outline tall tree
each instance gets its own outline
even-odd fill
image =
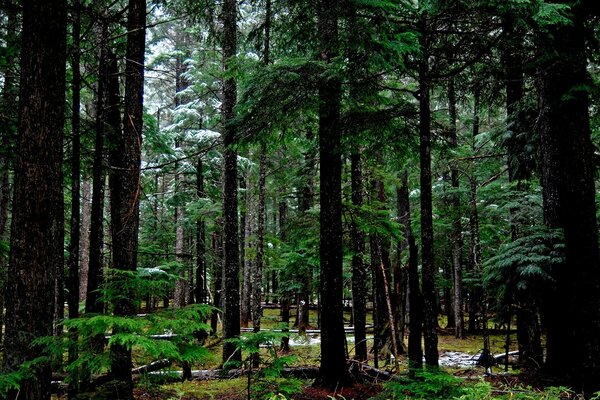
[[[557,23],[550,26],[547,32],[541,32],[538,37],[543,58],[540,70],[540,93],[542,112],[541,134],[544,212],[545,222],[549,227],[561,229],[564,233],[565,251],[565,262],[553,268],[551,273],[556,285],[545,293],[545,319],[547,331],[547,348],[546,368],[548,372],[590,395],[600,389],[600,273],[595,196],[593,150],[591,139],[588,90],[590,83],[587,70],[586,43],[586,20],[593,9],[592,2],[566,1],[553,1],[549,3],[570,7],[571,19],[569,23]]]
[[[431,142],[431,108],[430,100],[431,82],[429,61],[430,39],[428,32],[427,13],[420,17],[419,29],[421,33],[420,44],[422,53],[418,68],[419,90],[419,126],[420,148],[420,179],[421,201],[422,289],[424,311],[423,328],[425,351],[425,361],[428,366],[438,366],[437,305],[435,282],[434,247],[432,206]]]
[[[127,40],[125,74],[125,100],[122,130],[112,130],[112,147],[110,153],[111,166],[113,170],[110,176],[112,256],[112,266],[115,270],[128,271],[135,271],[137,267],[139,216],[139,206],[141,186],[140,176],[143,117],[144,63],[145,48],[146,0],[129,0],[127,21]],[[114,387],[118,398],[129,399],[133,398],[131,369],[132,365],[131,349],[121,345],[112,345],[111,350],[111,371],[113,378],[121,384]],[[118,297],[114,305],[114,315],[126,316],[135,314],[132,289],[127,282],[127,274],[118,278],[124,280],[123,287],[127,295]]]
[[[18,151],[16,156],[14,192],[9,267],[6,298],[6,334],[5,338],[4,367],[10,370],[15,369],[24,362],[38,357],[41,349],[31,346],[32,339],[52,335],[52,320],[54,308],[54,273],[59,268],[63,268],[63,223],[64,219],[62,162],[63,156],[63,130],[65,103],[65,80],[67,5],[65,0],[52,2],[33,0],[22,3],[23,17],[19,119]],[[8,399],[50,400],[50,366],[45,363],[37,369],[37,373],[21,382],[21,389],[8,394]]]
[[[221,41],[223,56],[223,63],[224,75],[222,88],[223,92],[222,101],[222,115],[224,155],[223,182],[224,251],[224,299],[223,336],[225,340],[237,337],[240,333],[240,315],[239,282],[238,211],[237,188],[238,181],[237,174],[237,153],[233,146],[235,142],[236,130],[231,122],[235,116],[235,108],[237,100],[237,83],[231,73],[237,50],[237,0],[223,0],[221,20],[223,25]],[[223,348],[223,362],[230,360],[241,360],[241,355],[236,350],[235,343],[225,342]]]
[[[336,76],[325,75],[319,82],[319,145],[320,167],[320,264],[321,272],[320,309],[321,315],[327,317],[321,318],[321,352],[320,375],[315,384],[332,389],[346,385],[351,381],[346,366],[346,356],[344,347],[345,337],[343,322],[342,234],[341,169],[341,80]],[[339,4],[337,0],[318,0],[317,11],[319,42],[319,53],[323,62],[329,64],[338,53],[338,24]]]
[[[196,223],[196,280],[195,295],[197,304],[207,304],[207,278],[206,245],[206,223],[204,217],[200,217]],[[203,170],[203,162],[202,155],[198,155],[196,170],[197,175],[196,184],[196,192],[198,199],[203,199],[205,196],[205,188]]]
[[[360,361],[366,361],[367,355],[366,327],[367,275],[365,265],[363,259],[365,246],[363,233],[359,231],[358,223],[353,217],[350,227],[352,254],[352,293],[353,317],[355,340],[356,345],[355,350],[355,358]],[[352,204],[356,209],[356,213],[362,205],[363,196],[362,191],[362,181],[361,154],[357,151],[351,155],[351,180],[352,192],[351,196]]]
[[[101,22],[100,48],[98,59],[99,78],[96,90],[95,142],[92,178],[92,199],[90,223],[89,256],[89,261],[87,274],[86,297],[85,309],[86,313],[101,313],[104,307],[100,299],[100,290],[103,279],[103,248],[104,234],[103,230],[104,220],[103,215],[104,211],[105,175],[105,129],[107,125],[106,108],[106,103],[108,79],[108,24],[105,20]]]
[[[459,185],[459,172],[454,165],[450,170],[451,178],[451,184],[454,191],[451,198],[453,225],[453,232],[452,236],[453,242],[452,254],[453,266],[454,296],[453,296],[454,322],[455,334],[456,338],[464,338],[464,321],[463,304],[462,281],[462,265],[463,261],[462,254],[463,243],[462,236],[462,228],[460,208],[460,197],[458,193]],[[456,94],[455,81],[452,76],[448,83],[448,100],[450,119],[450,123],[448,135],[449,146],[453,149],[458,148]]]
[[[408,349],[409,367],[414,368],[421,368],[423,360],[422,337],[423,324],[422,313],[423,306],[419,280],[418,265],[418,249],[412,229],[410,210],[409,190],[408,183],[408,174],[405,170],[400,177],[400,184],[397,190],[398,212],[399,221],[403,226],[403,231],[406,243],[405,247],[408,251],[408,278],[409,328]]]
[[[16,128],[16,111],[14,106],[17,102],[18,89],[16,80],[17,76],[10,63],[6,62],[1,71],[4,81],[0,106],[0,113],[2,117],[0,121],[0,139],[1,143],[0,158],[0,240],[8,242],[9,205],[11,198],[11,187],[9,177],[11,158],[10,153],[11,145],[14,141]],[[18,18],[16,6],[10,4],[5,7],[6,19],[6,37],[5,41],[7,53],[16,56],[19,50],[18,39]],[[4,324],[4,308],[6,278],[8,266],[8,257],[0,256],[0,327]],[[0,329],[0,345],[3,337]]]

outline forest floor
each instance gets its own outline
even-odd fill
[[[196,380],[159,385],[141,384],[136,388],[136,400],[191,400],[204,399],[227,400],[240,400],[249,398],[248,387],[253,398],[306,400],[313,399],[331,400],[335,399],[356,400],[365,400],[375,398],[384,399],[381,394],[385,387],[380,383],[362,383],[333,392],[312,387],[312,381],[307,379],[283,378],[274,378],[264,379],[254,378],[249,382],[245,376],[231,379],[209,380]],[[484,369],[476,365],[477,357],[483,347],[483,339],[481,335],[467,335],[465,339],[456,339],[451,329],[439,329],[439,340],[440,363],[445,371],[461,379],[477,382],[484,378]],[[293,356],[289,367],[318,367],[320,352],[320,337],[316,332],[302,336],[291,334],[291,351],[285,356]],[[221,345],[218,341],[206,343],[213,356],[202,365],[202,369],[217,368],[220,362]],[[486,378],[498,387],[518,386],[520,382],[517,374],[510,372],[499,378]],[[489,335],[492,354],[500,354],[505,352],[505,333],[493,333]],[[278,325],[278,309],[265,309],[262,327],[268,329],[276,329]],[[348,348],[351,357],[353,354],[353,341],[352,334],[348,334]],[[391,369],[393,365],[380,359],[379,366],[382,370]],[[372,353],[368,364],[373,366],[374,362]],[[516,350],[516,339],[509,350]],[[406,366],[406,360],[401,357],[400,364]],[[440,320],[440,326],[445,326],[445,321]],[[495,372],[500,372],[500,368],[495,368]],[[317,322],[311,319],[311,325]],[[344,316],[349,320],[349,314]]]

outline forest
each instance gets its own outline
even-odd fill
[[[600,399],[600,262],[597,201],[600,182],[600,10],[592,0],[6,0],[0,4],[0,398],[11,400],[89,399],[227,399],[357,399]]]

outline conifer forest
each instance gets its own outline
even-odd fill
[[[600,399],[600,247],[598,233],[600,184],[600,8],[595,0],[0,0],[0,400],[199,400],[293,400]]]

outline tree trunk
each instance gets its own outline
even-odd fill
[[[403,226],[407,250],[408,248],[408,282],[409,292],[408,296],[409,302],[409,326],[408,349],[409,366],[412,368],[421,368],[423,362],[422,335],[423,324],[422,315],[423,306],[419,280],[418,267],[418,250],[412,228],[410,212],[410,205],[408,181],[408,175],[405,170],[401,175],[401,184],[398,190],[398,200],[399,218],[400,222]]]
[[[294,326],[301,330],[305,330],[309,324],[310,312],[310,296],[312,276],[313,272],[310,266],[307,264],[306,269],[300,270],[298,279],[300,287],[297,300],[296,321]],[[314,183],[313,176],[315,168],[315,155],[312,150],[308,150],[304,155],[303,177],[298,207],[299,213],[307,213],[313,205]],[[309,130],[306,134],[306,139],[311,142],[314,137],[313,131]]]
[[[240,255],[242,270],[242,289],[241,294],[240,317],[242,327],[248,327],[251,316],[251,288],[252,284],[251,279],[251,260],[246,254],[246,248],[250,246],[249,240],[252,235],[251,228],[252,213],[250,209],[249,193],[251,185],[246,185],[246,176],[241,176],[239,180],[242,191],[243,200],[244,204],[240,207]]]
[[[233,147],[235,141],[236,129],[230,122],[235,116],[235,109],[237,98],[237,87],[235,79],[230,74],[223,82],[222,114],[224,155],[223,192],[224,240],[224,284],[225,294],[223,326],[223,340],[231,339],[239,336],[240,328],[239,280],[238,276],[239,266],[238,225],[237,176],[237,154]],[[223,26],[222,41],[224,72],[230,71],[237,52],[237,0],[223,0],[222,20]],[[223,362],[230,360],[241,361],[241,356],[234,344],[226,342],[223,347]]]
[[[179,277],[175,285],[174,304],[174,308],[184,308],[187,302],[189,286],[187,282],[186,275],[187,266],[186,259],[183,255],[184,251],[185,233],[184,222],[185,218],[183,200],[177,198],[174,214],[174,223],[176,231],[175,240],[175,257],[179,269],[178,273]],[[174,102],[177,109],[182,103],[182,92],[190,85],[184,77],[186,67],[182,59],[185,55],[185,50],[183,54],[178,54],[176,58],[175,75],[175,97]],[[184,179],[183,175],[179,172],[179,162],[175,163],[175,187],[176,193],[182,192]],[[185,46],[186,42],[185,34],[181,35],[177,34],[176,39],[178,46]],[[179,137],[175,139],[175,147],[181,150],[183,145]]]
[[[262,315],[261,296],[264,255],[265,216],[266,178],[266,147],[265,143],[261,143],[259,159],[258,202],[257,225],[256,259],[252,279],[252,309],[253,331],[260,332],[260,320]]]
[[[212,234],[212,247],[215,255],[215,259],[213,263],[211,277],[213,289],[213,293],[212,305],[217,308],[222,309],[222,297],[223,283],[222,279],[223,273],[223,246],[222,231],[218,230]],[[211,316],[211,331],[215,336],[217,333],[218,321],[221,314],[219,311],[214,310]],[[216,221],[216,226],[220,226],[221,219]]]
[[[15,75],[10,69],[10,64],[6,63],[3,67],[2,75],[4,78],[4,83],[2,91],[1,108],[0,113],[3,115],[0,136],[2,150],[0,152],[0,240],[7,243],[10,239],[8,236],[8,219],[9,205],[11,198],[11,188],[9,178],[9,173],[12,156],[10,154],[11,145],[14,141],[16,135],[15,128],[17,118],[15,106],[18,102],[17,96],[18,90],[15,80]],[[6,11],[6,42],[5,46],[8,48],[18,48],[17,38],[18,20],[16,10],[12,7],[7,7]],[[0,258],[0,327],[4,325],[4,310],[8,264],[8,257],[2,255]],[[0,329],[0,347],[3,340],[2,329]]]
[[[455,338],[464,339],[464,324],[463,301],[462,276],[462,265],[463,261],[462,254],[463,243],[462,234],[462,226],[461,219],[462,217],[460,197],[458,190],[460,185],[459,180],[459,172],[454,165],[451,168],[451,181],[453,192],[451,199],[451,204],[453,220],[453,245],[452,249],[453,271],[454,293],[453,302]],[[448,141],[452,150],[456,151],[458,147],[457,126],[456,93],[454,80],[452,77],[449,82],[448,93],[448,99],[450,119],[450,125]]]
[[[431,141],[430,81],[428,59],[428,52],[429,40],[426,33],[426,21],[424,18],[421,23],[423,32],[420,39],[422,52],[423,52],[419,68],[419,114],[420,150],[420,178],[421,200],[421,228],[422,262],[423,308],[424,313],[423,326],[425,353],[425,361],[428,366],[438,366],[438,343],[437,330],[438,326],[437,317],[438,313],[437,306],[435,281],[436,273],[434,262],[434,246],[432,208]]]
[[[33,339],[52,335],[52,323],[54,307],[54,272],[64,265],[63,242],[64,238],[63,223],[64,219],[62,162],[63,158],[63,135],[65,100],[65,77],[67,6],[66,1],[49,2],[32,0],[22,3],[23,15],[20,96],[19,142],[16,157],[10,255],[6,299],[6,321],[5,350],[3,360],[5,370],[14,370],[24,362],[40,356],[42,348],[30,345]],[[50,385],[51,371],[48,363],[42,363],[33,375],[23,380],[18,391],[11,391],[6,398],[13,400],[17,398],[42,400],[50,399]]]
[[[81,202],[80,143],[80,110],[81,92],[80,55],[81,17],[79,0],[75,0],[71,14],[73,20],[72,25],[72,37],[73,41],[72,48],[72,117],[71,121],[72,129],[71,178],[72,183],[69,250],[68,271],[66,286],[68,291],[68,315],[69,319],[79,318],[79,300],[80,282],[79,269],[81,220],[80,209]],[[77,360],[77,347],[74,343],[68,347],[68,363],[70,364]],[[77,381],[69,384],[68,397],[73,398],[77,390]],[[71,341],[76,342],[77,334],[73,328],[69,333]]]
[[[80,260],[79,281],[79,302],[86,302],[86,296],[88,283],[88,279],[90,255],[91,217],[91,211],[92,205],[90,201],[92,197],[92,183],[89,178],[84,178],[82,185],[82,192],[81,196],[82,200],[81,221],[80,242],[80,246],[79,256]]]
[[[591,2],[561,1],[571,7],[572,23],[551,26],[549,33],[541,33],[539,40],[545,60],[540,69],[541,81],[540,91],[542,114],[541,132],[544,214],[546,224],[551,228],[559,228],[564,232],[565,262],[552,268],[551,275],[554,279],[554,286],[546,288],[544,313],[547,331],[546,342],[547,355],[545,368],[551,374],[589,396],[600,389],[600,303],[598,295],[600,280],[594,180],[595,174],[589,115],[588,85],[590,81],[587,70],[586,43],[586,20],[593,6]]]
[[[206,224],[203,217],[200,217],[196,224],[196,254],[197,258],[196,265],[196,285],[195,289],[196,303],[201,304],[207,304],[207,281],[206,258]],[[204,187],[203,164],[201,154],[197,160],[197,176],[196,187],[198,199],[203,199],[206,195]]]
[[[137,267],[138,234],[139,226],[139,206],[141,187],[141,151],[143,120],[143,102],[146,0],[130,0],[127,21],[127,43],[125,73],[125,102],[123,124],[123,131],[112,129],[112,146],[110,154],[111,164],[114,169],[110,176],[111,204],[112,265],[115,270],[135,271]],[[133,399],[131,348],[121,345],[112,345],[111,350],[111,374],[119,383],[114,390],[117,398]],[[118,316],[127,316],[135,314],[132,289],[127,283],[128,278],[124,275],[118,280],[123,280],[125,294],[114,303],[114,314]],[[111,94],[118,91],[118,86],[111,89]]]
[[[315,385],[332,389],[349,384],[351,380],[346,367],[345,340],[342,303],[343,297],[342,252],[341,153],[341,120],[340,116],[341,92],[341,82],[335,77],[322,78],[319,84],[319,141],[321,202],[320,219],[320,252],[321,284],[320,313],[326,318],[321,318],[321,352],[320,377],[315,381]],[[322,62],[330,63],[335,56],[338,42],[338,0],[320,0],[317,5],[318,31],[320,38],[320,53]]]
[[[288,330],[290,319],[290,296],[288,291],[285,289],[281,295],[280,303],[281,307],[281,321],[284,325],[283,332],[287,332]],[[284,200],[280,200],[278,209],[279,211],[279,236],[282,243],[285,243],[287,239],[287,202]],[[281,343],[281,351],[286,352],[290,351],[289,344],[289,336],[283,336]]]
[[[87,278],[85,312],[98,314],[103,312],[104,306],[101,300],[100,289],[103,283],[103,238],[105,175],[105,154],[104,147],[106,119],[106,94],[108,82],[108,42],[108,29],[106,23],[103,23],[100,39],[100,52],[98,66],[100,73],[97,87],[96,114],[95,127],[96,131],[92,178],[92,196],[89,249],[89,260]]]
[[[367,290],[366,285],[367,279],[367,275],[363,259],[365,249],[364,236],[359,229],[355,218],[353,217],[350,224],[350,229],[352,252],[352,292],[353,316],[355,343],[355,359],[359,361],[366,361],[368,356],[367,352],[366,329],[366,308]],[[362,178],[361,157],[360,152],[356,152],[351,155],[351,182],[352,190],[351,199],[355,214],[359,212],[363,199]]]

